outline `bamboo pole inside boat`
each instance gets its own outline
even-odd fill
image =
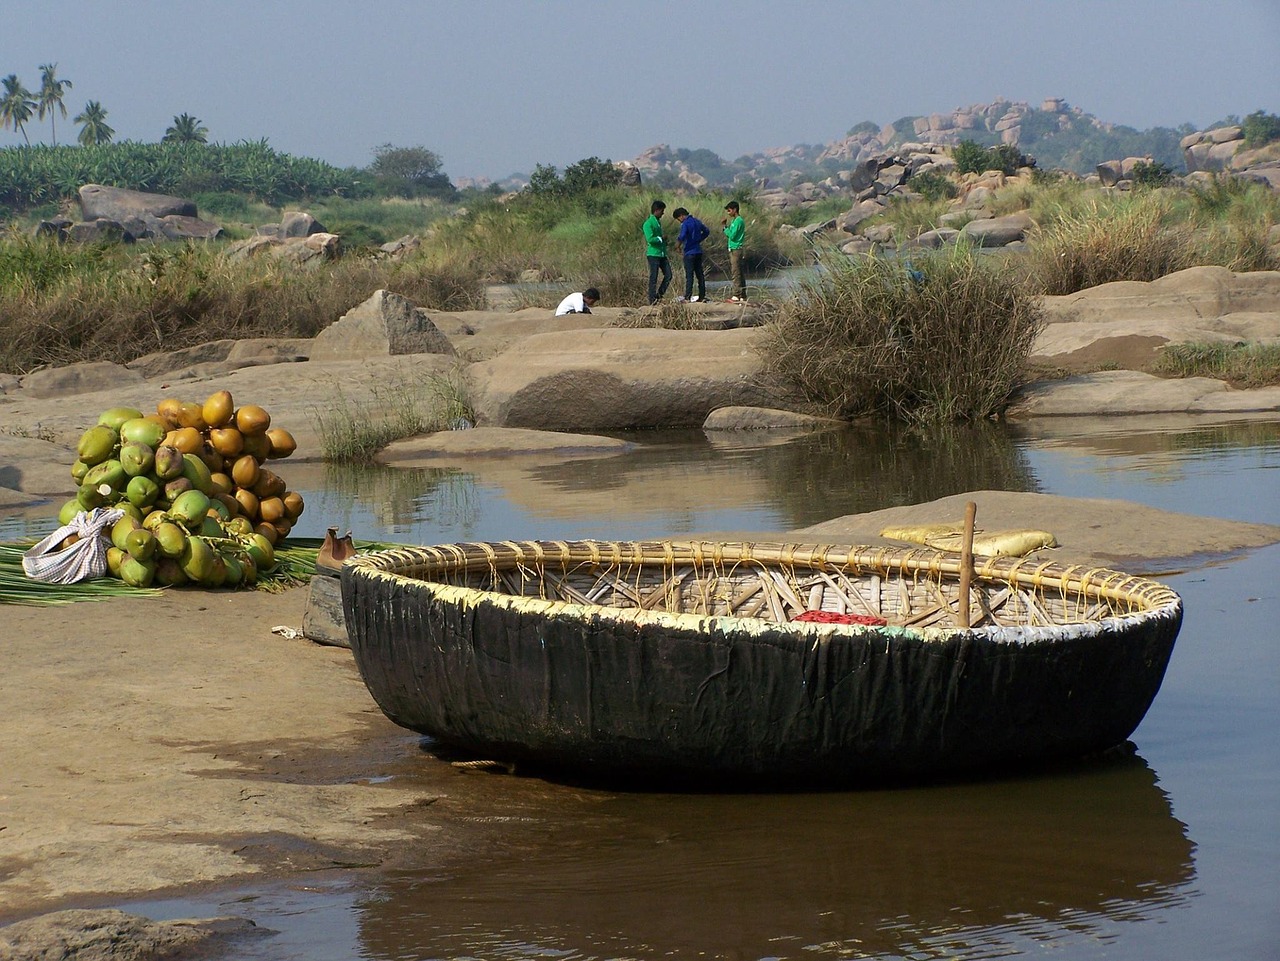
[[[970,607],[970,586],[973,570],[973,542],[976,517],[976,502],[967,502],[962,540],[961,559],[961,568],[959,578],[959,611],[958,618],[960,627],[967,628],[971,626]]]

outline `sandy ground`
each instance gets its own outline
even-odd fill
[[[417,737],[395,727],[380,714],[358,677],[350,652],[272,633],[275,626],[300,627],[307,590],[282,593],[172,591],[160,597],[133,597],[49,607],[4,607],[8,638],[0,648],[0,922],[59,908],[109,903],[113,897],[355,865],[388,868],[408,845],[420,859],[449,846],[448,815],[435,806],[441,780],[425,778]],[[790,535],[804,541],[872,540],[884,525],[962,518],[966,499],[979,503],[979,527],[1048,527],[1064,545],[1053,557],[1101,564],[1127,557],[1135,570],[1160,571],[1190,555],[1246,549],[1280,540],[1278,527],[1188,517],[1115,502],[999,492],[983,492],[828,522]]]
[[[388,811],[410,808],[425,798],[409,778],[374,784],[381,762],[411,756],[416,738],[386,722],[359,680],[349,651],[272,634],[272,626],[300,626],[307,589],[285,592],[169,592],[161,597],[133,597],[49,607],[6,606],[7,638],[0,651],[0,919],[85,902],[113,893],[153,891],[269,872],[309,871],[352,862],[379,862],[398,843],[432,829],[406,827]]]

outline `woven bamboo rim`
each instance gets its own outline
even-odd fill
[[[805,544],[661,540],[657,541],[533,541],[463,542],[424,547],[400,548],[355,557],[348,565],[406,579],[432,582],[467,573],[569,569],[580,567],[631,569],[645,567],[727,570],[748,564],[771,568],[859,576],[890,575],[958,582],[965,567],[961,554],[927,548],[899,548]],[[972,582],[1121,604],[1137,613],[1179,608],[1181,602],[1176,592],[1157,581],[1108,569],[1019,558],[978,556],[973,559]]]

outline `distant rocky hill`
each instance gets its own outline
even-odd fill
[[[1035,158],[1039,167],[1063,169],[1085,176],[1099,163],[1119,157],[1144,156],[1178,170],[1183,169],[1182,139],[1197,131],[1190,123],[1176,128],[1154,128],[1145,131],[1106,122],[1059,98],[1046,99],[1037,105],[1000,98],[989,103],[959,107],[949,112],[902,118],[884,126],[868,121],[857,124],[843,138],[820,145],[802,144],[765,150],[728,161],[705,149],[673,148],[663,143],[650,148],[630,161],[648,182],[661,186],[683,184],[696,188],[731,185],[736,182],[768,180],[777,183],[823,179],[874,157],[898,151],[904,144],[917,142],[952,145],[968,139],[986,147],[1006,143]]]

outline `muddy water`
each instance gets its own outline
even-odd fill
[[[1280,694],[1280,546],[1238,558],[1199,560],[1164,578],[1186,598],[1186,620],[1163,689],[1128,749],[1088,762],[979,782],[823,794],[689,795],[607,789],[456,769],[409,735],[403,741],[409,764],[386,775],[410,776],[444,795],[422,818],[458,835],[464,852],[387,876],[360,870],[303,883],[222,891],[201,898],[123,905],[159,918],[234,912],[280,932],[238,957],[267,959],[838,958],[1273,959],[1280,955]],[[387,539],[422,541],[511,537],[646,537],[715,530],[785,530],[840,515],[986,487],[1125,499],[1191,513],[1280,524],[1280,423],[1190,426],[1185,421],[1053,422],[1010,433],[988,431],[943,437],[867,432],[762,446],[756,441],[718,446],[699,436],[650,437],[624,457],[499,471],[335,474],[307,497],[317,515]]]

